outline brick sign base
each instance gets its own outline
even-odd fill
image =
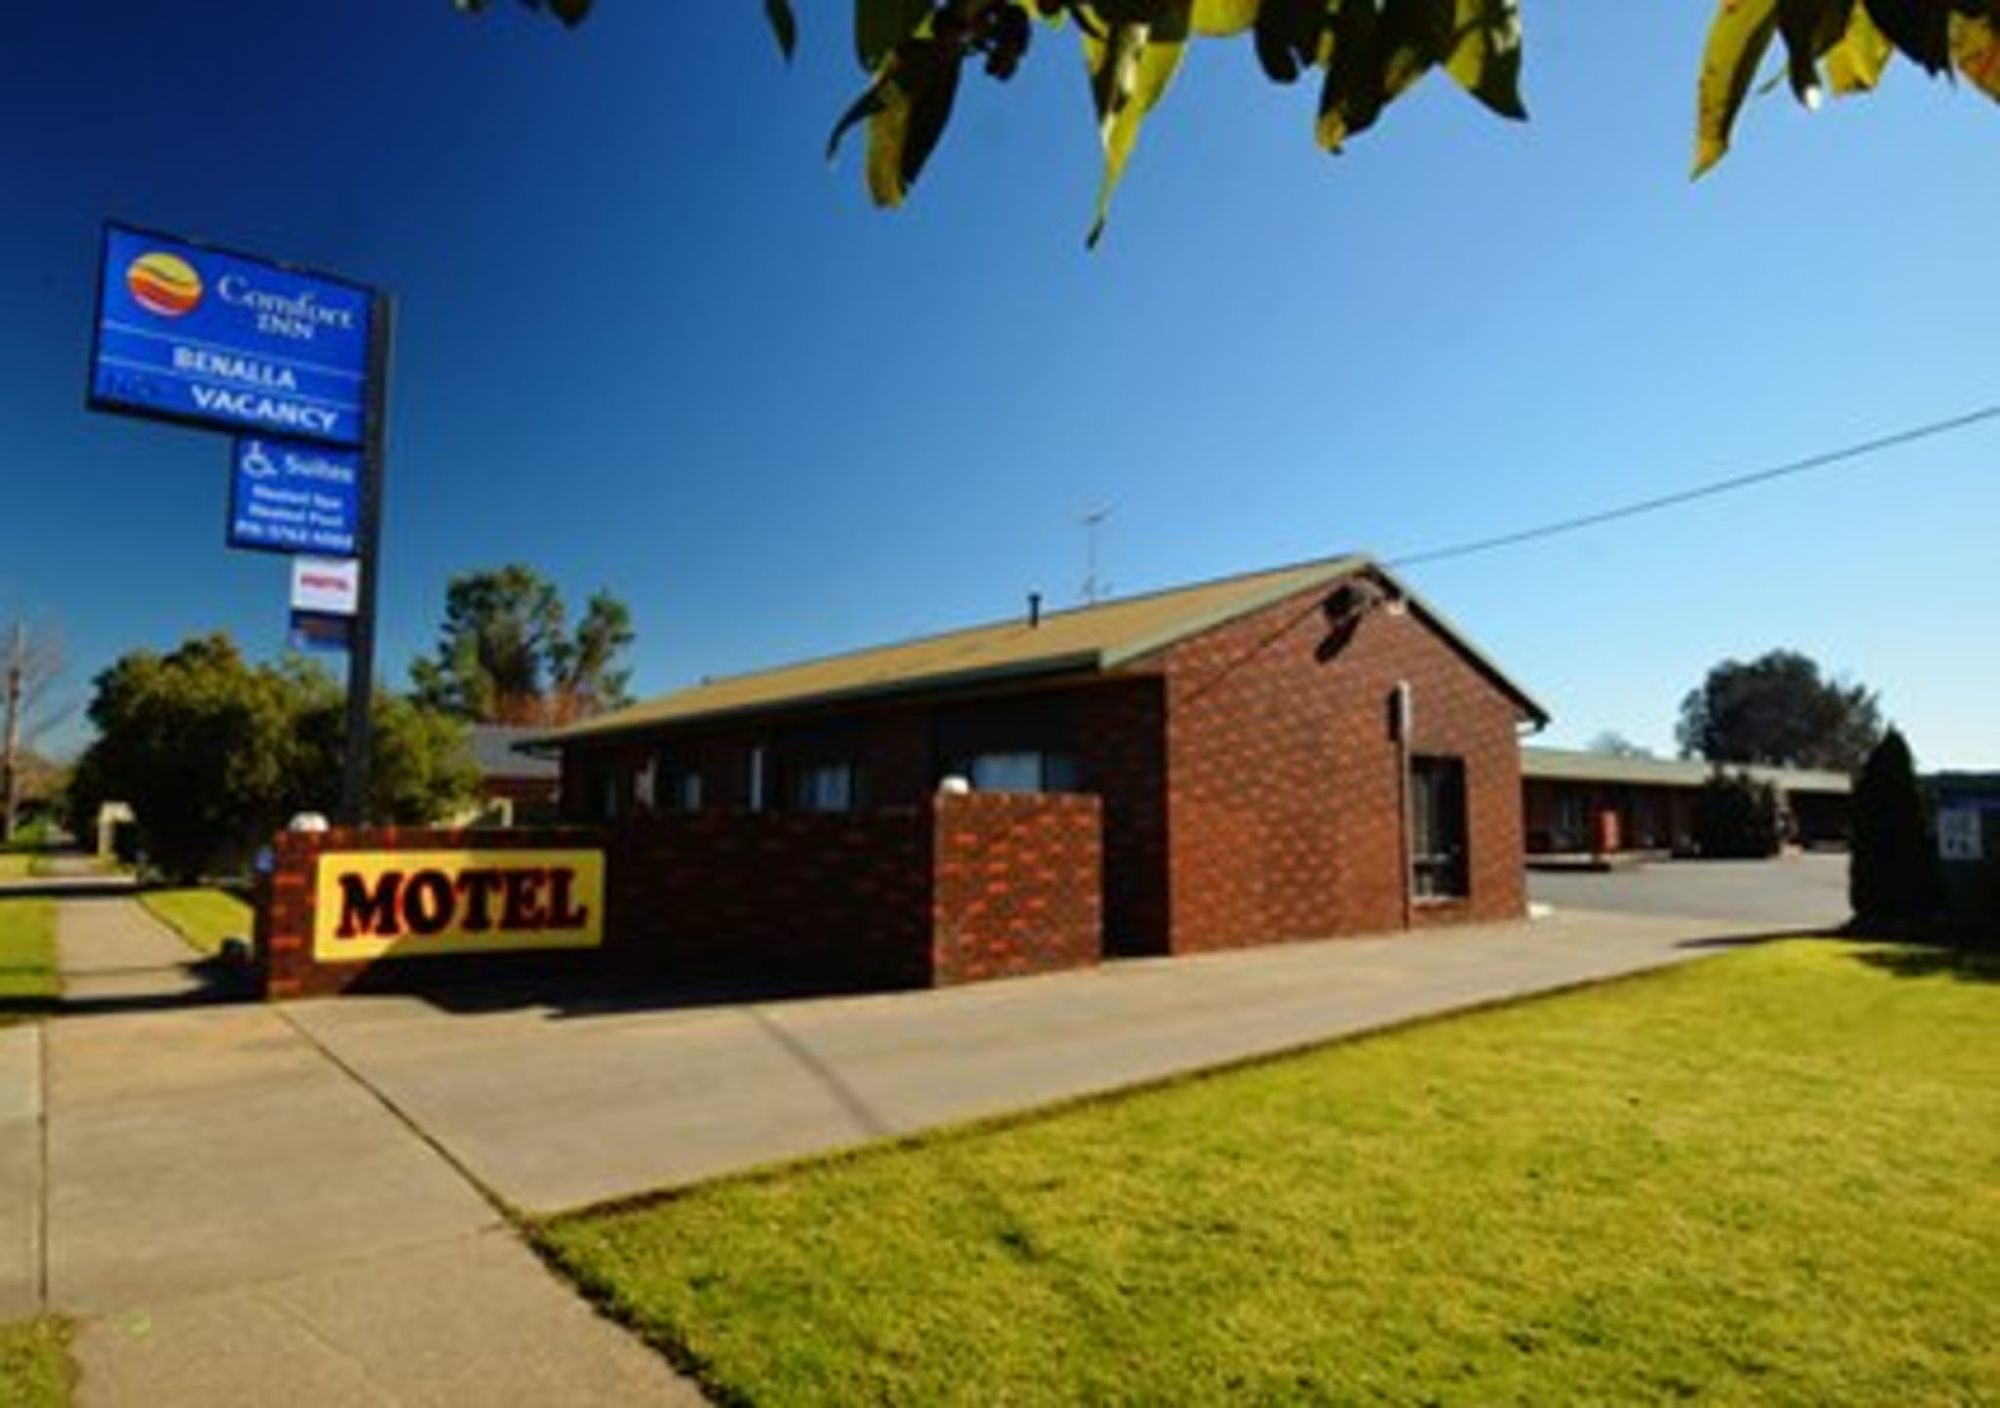
[[[345,828],[275,837],[272,868],[259,882],[255,946],[264,993],[279,999],[440,981],[628,972],[769,984],[867,988],[936,986],[1083,966],[1098,962],[1103,950],[1102,815],[1095,796],[977,794],[939,797],[919,807],[839,815],[721,812],[643,817],[618,827],[472,830]],[[315,954],[320,862],[326,856],[355,852],[453,852],[566,853],[601,849],[605,868],[601,945],[540,952],[424,953],[420,941],[354,962],[330,962]]]

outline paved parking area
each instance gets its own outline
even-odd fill
[[[1834,928],[1846,922],[1850,913],[1847,901],[1848,858],[1845,854],[1811,853],[1761,861],[1657,861],[1633,869],[1608,872],[1529,872],[1531,897],[1562,909],[1788,924],[1811,930]]]

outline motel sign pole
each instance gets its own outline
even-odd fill
[[[345,741],[339,821],[349,826],[366,823],[373,749],[372,702],[383,496],[387,459],[388,381],[393,339],[394,299],[378,290],[372,294],[369,324],[367,413],[356,548],[360,565],[358,597],[349,640]]]

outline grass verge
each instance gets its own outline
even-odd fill
[[[11,851],[0,851],[0,881],[11,881],[29,878],[34,873],[39,856],[33,852]]]
[[[249,943],[253,927],[252,908],[247,902],[223,890],[199,887],[147,890],[140,895],[141,901],[154,915],[178,933],[189,946],[205,957],[219,953],[225,941],[234,938]]]
[[[53,1001],[60,989],[57,962],[54,903],[40,898],[0,898],[0,1025],[33,1015]]]
[[[1639,1402],[1698,1397],[1776,1402],[1972,1402],[2000,1398],[2000,1182],[2000,984],[1883,946],[1801,940],[1632,981],[1411,1029],[1011,1125],[964,1131],[544,1224],[537,1235],[551,1259],[725,1401],[794,1402]]]
[[[71,1370],[67,1352],[69,1331],[65,1323],[52,1317],[0,1325],[0,1408],[59,1408],[70,1401]]]

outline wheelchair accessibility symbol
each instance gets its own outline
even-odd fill
[[[246,444],[241,462],[242,472],[249,477],[262,480],[277,476],[281,472],[279,466],[267,453],[264,443],[259,440],[250,440]]]

